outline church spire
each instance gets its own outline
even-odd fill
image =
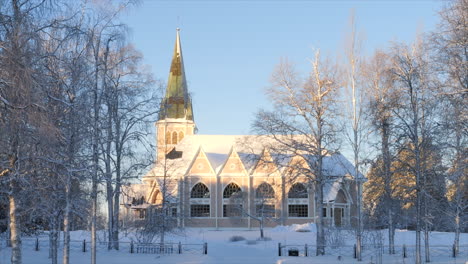
[[[159,120],[163,120],[169,118],[192,120],[193,122],[193,115],[191,99],[188,93],[187,85],[185,76],[180,37],[180,29],[177,27],[176,40],[167,86],[165,97],[162,101],[161,106],[161,111],[159,116]]]

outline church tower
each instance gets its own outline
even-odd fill
[[[169,152],[187,135],[193,135],[195,128],[191,98],[188,92],[184,69],[179,30],[177,28],[176,40],[165,96],[161,102],[159,118],[156,123],[157,133],[157,161],[162,161]]]

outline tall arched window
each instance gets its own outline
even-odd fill
[[[274,190],[271,185],[265,182],[263,182],[257,187],[256,192],[255,206],[256,214],[259,217],[275,217],[276,212],[275,209],[275,199],[274,201],[275,194]]]
[[[306,188],[303,184],[299,183],[295,183],[290,189],[288,193],[288,216],[291,217],[308,217],[308,193]]]
[[[184,132],[180,131],[179,134],[179,142],[181,142],[184,137]]]
[[[237,184],[233,183],[229,183],[225,188],[223,194],[223,198],[229,198],[233,195],[237,193],[241,192],[241,191],[240,187]]]
[[[235,196],[236,194],[240,194],[241,193],[241,189],[238,185],[234,183],[229,183],[225,188],[223,192],[223,217],[238,217],[242,216],[243,206],[243,199],[244,198]]]
[[[176,131],[173,131],[172,134],[172,144],[177,144],[178,142],[178,136]]]
[[[274,198],[275,194],[275,192],[271,185],[265,182],[264,182],[257,187],[256,192],[256,198]]]
[[[166,137],[165,142],[166,140],[165,144],[171,144],[171,132],[169,131],[166,132]]]
[[[303,184],[299,183],[295,183],[290,189],[288,193],[288,198],[308,198],[308,195],[307,190]]]
[[[197,183],[192,189],[190,198],[210,198],[210,193],[208,188],[205,184],[201,183]]]
[[[201,183],[196,183],[198,184],[194,185],[191,191],[190,196],[190,216],[193,217],[210,217],[210,193],[208,188],[205,184]]]

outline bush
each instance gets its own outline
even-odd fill
[[[242,241],[246,239],[244,237],[235,235],[235,236],[230,237],[229,241],[232,242]]]
[[[311,232],[311,230],[307,228],[300,228],[295,231],[297,232]]]

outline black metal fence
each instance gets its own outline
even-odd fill
[[[208,243],[192,244],[182,244],[181,242],[175,243],[141,243],[130,241],[119,241],[118,244],[120,252],[127,252],[131,254],[182,254],[186,253],[195,254],[208,254]],[[28,250],[40,251],[42,250],[50,250],[50,240],[42,238],[22,238],[22,248],[27,251]],[[88,252],[91,248],[91,242],[86,240],[70,240],[70,251],[75,252]],[[96,245],[97,251],[105,251],[110,250],[109,242],[105,241],[98,241]],[[0,249],[5,248],[9,246],[9,240],[2,239],[4,240],[0,240]],[[64,245],[62,239],[58,243],[59,249],[62,249]]]
[[[415,245],[395,245],[395,254],[390,255],[388,252],[388,245],[376,244],[374,245],[363,245],[361,253],[361,257],[363,261],[370,261],[377,264],[382,263],[382,261],[386,256],[390,256],[394,259],[401,259],[403,264],[405,258],[409,260],[415,259]],[[458,250],[458,252],[454,246],[440,245],[430,245],[428,254],[429,260],[448,259],[458,259],[468,261],[468,245],[460,245]],[[300,244],[284,244],[278,243],[278,256],[286,256],[311,257],[316,256],[316,245]],[[338,257],[336,259],[349,258],[357,258],[356,247],[355,245],[353,246],[325,246],[325,254]],[[426,258],[425,248],[421,247],[421,256],[424,261]]]

